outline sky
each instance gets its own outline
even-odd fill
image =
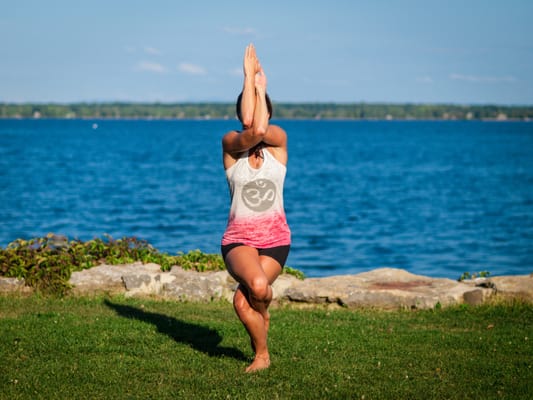
[[[427,103],[533,105],[533,0],[424,0],[337,0],[204,1],[116,0],[67,1],[63,0],[0,0],[0,102],[195,102],[233,102],[242,88],[242,60],[246,44],[253,42],[268,80],[268,91],[275,102],[390,103]]]

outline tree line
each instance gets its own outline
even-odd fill
[[[499,120],[526,120],[533,119],[533,106],[472,105],[434,104],[343,103],[274,103],[274,118],[283,119],[368,119],[391,120],[395,119],[476,120],[490,119]],[[110,102],[108,103],[76,103],[68,104],[46,103],[0,103],[0,118],[127,118],[160,119],[227,119],[235,117],[235,105],[231,103],[143,103]]]

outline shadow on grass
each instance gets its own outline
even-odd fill
[[[112,309],[119,315],[123,317],[150,323],[157,327],[159,332],[168,336],[177,342],[186,344],[199,351],[215,357],[224,356],[233,358],[244,361],[249,360],[239,349],[222,347],[218,345],[222,341],[222,337],[216,330],[201,325],[189,323],[163,314],[148,312],[135,307],[120,304],[116,304],[106,299],[104,302],[106,306]]]

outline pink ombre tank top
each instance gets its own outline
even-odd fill
[[[287,223],[283,203],[283,189],[286,172],[286,166],[277,160],[267,149],[262,148],[264,159],[260,168],[256,169],[249,164],[247,151],[226,172],[231,198],[231,206],[226,230],[222,238],[222,245],[234,243],[240,243],[257,248],[266,248],[289,245],[291,241],[291,232]]]

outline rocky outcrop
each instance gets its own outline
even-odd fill
[[[422,309],[466,303],[474,305],[481,304],[498,294],[508,297],[519,296],[524,299],[533,299],[533,276],[520,276],[500,277],[460,282],[443,278],[431,278],[413,274],[401,269],[382,268],[354,275],[346,275],[300,280],[290,275],[281,275],[273,285],[274,302],[304,306],[321,304],[336,305],[352,308],[363,307],[372,307],[384,309],[395,309],[399,308]],[[173,267],[170,272],[162,272],[157,264],[137,264],[122,266],[109,266],[105,265],[74,273],[71,279],[74,293],[121,292],[128,296],[155,296],[165,298],[192,301],[209,301],[219,299],[231,300],[238,283],[225,271],[204,273],[186,271],[177,266]]]
[[[507,298],[518,298],[533,302],[533,275],[494,277],[461,282],[443,278],[433,278],[412,274],[404,270],[389,268],[382,268],[354,275],[344,275],[301,280],[286,274],[280,276],[273,285],[274,302],[278,304],[289,304],[301,306],[326,305],[336,305],[351,308],[371,307],[383,309],[424,309],[465,303],[474,305],[481,304],[496,296]],[[73,273],[70,282],[73,294],[81,295],[106,293],[113,294],[121,293],[129,297],[147,296],[188,301],[201,301],[206,302],[219,299],[231,300],[238,283],[225,271],[203,273],[184,270],[176,265],[168,272],[162,272],[158,264],[134,264],[114,266],[104,265]],[[7,292],[27,290],[23,281],[3,278],[0,281],[0,292]]]
[[[383,268],[355,275],[337,276],[322,278],[312,278],[300,281],[285,291],[285,295],[289,300],[310,303],[334,303],[343,306],[351,307],[402,308],[418,309],[433,308],[438,304],[445,306],[470,302],[470,293],[474,291],[481,291],[484,298],[488,298],[493,292],[493,288],[474,288],[470,285],[448,279],[438,278],[431,278],[412,274],[404,270],[388,268]]]
[[[125,292],[127,289],[124,282],[125,279],[150,280],[152,275],[161,273],[160,265],[154,264],[148,264],[136,263],[127,265],[107,265],[103,264],[89,269],[73,272],[69,282],[72,286],[73,293],[78,294],[108,293],[113,294]]]
[[[208,301],[225,298],[230,300],[236,287],[236,283],[226,271],[202,273],[191,271],[186,271],[176,265],[168,272],[162,272],[159,265],[135,263],[135,264],[115,266],[109,265],[102,265],[85,270],[73,273],[70,282],[73,294],[104,293],[114,294],[121,293],[128,297],[143,296],[153,296],[192,301]]]
[[[24,279],[10,278],[0,277],[0,294],[5,293],[29,293],[32,291],[30,287],[26,286]]]
[[[503,296],[513,298],[519,298],[519,299],[533,302],[533,273],[528,276],[503,276],[491,278],[490,280],[494,285],[496,291]]]

